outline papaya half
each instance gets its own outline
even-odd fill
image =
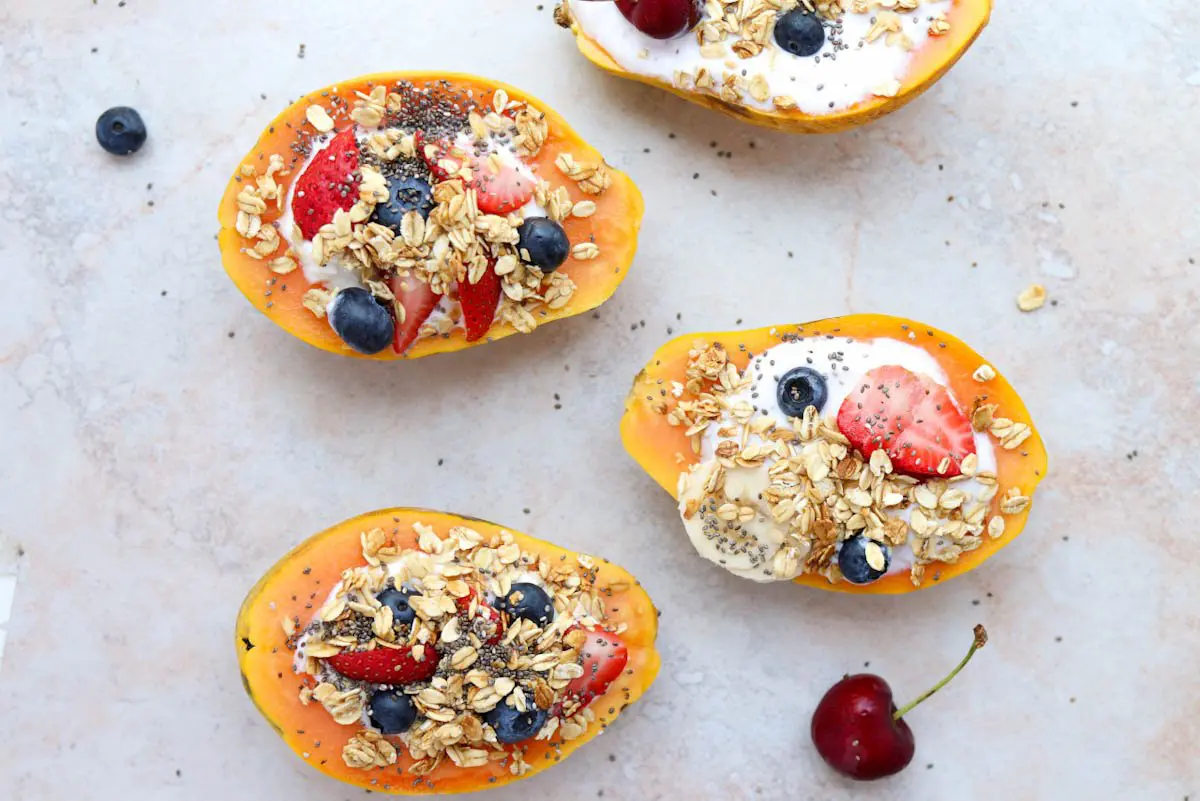
[[[548,105],[507,84],[465,74],[394,71],[352,79],[302,96],[274,119],[234,171],[219,206],[219,245],[225,271],[254,307],[286,331],[313,346],[338,354],[377,359],[417,358],[489,342],[595,308],[609,298],[626,275],[634,257],[644,207],[640,192],[627,176],[614,169]],[[548,255],[531,255],[519,229],[531,215],[544,215],[553,234]],[[335,321],[329,314],[338,295],[351,285]]]
[[[727,483],[761,465],[770,478],[757,486],[740,477],[737,484],[758,492],[758,500],[726,503],[705,521],[724,516],[733,525],[778,527],[787,533],[775,555],[785,566],[774,578],[793,577],[798,584],[854,593],[900,594],[927,587],[974,569],[1014,540],[1026,526],[1035,488],[1047,473],[1047,450],[1024,404],[1008,381],[976,352],[953,336],[915,321],[874,314],[861,314],[796,325],[783,325],[749,331],[703,333],[676,338],[660,348],[634,381],[621,422],[621,438],[630,455],[678,501],[692,474],[713,483]],[[801,418],[785,421],[767,415],[782,390],[803,394],[814,368],[821,374]],[[842,573],[841,554],[851,540],[875,561],[867,581],[851,581]],[[880,557],[910,547],[912,571],[888,570]],[[954,426],[965,428],[969,453],[953,454]],[[852,355],[886,342],[876,365]],[[812,351],[795,366],[796,351],[768,350],[789,342]],[[826,381],[839,382],[845,399],[825,399]],[[916,447],[915,431],[949,416]],[[952,455],[918,463],[930,449]],[[697,504],[680,503],[685,525]],[[714,511],[699,500],[699,517]],[[915,363],[912,372],[889,363]],[[920,374],[943,372],[936,382]]]
[[[604,560],[579,554],[483,520],[425,509],[395,508],[363,514],[313,536],[282,558],[251,589],[238,613],[235,642],[242,681],[250,699],[292,750],[308,764],[332,778],[375,792],[408,795],[470,792],[499,786],[553,766],[600,732],[648,689],[658,672],[657,611],[647,594],[628,572]],[[346,660],[396,657],[419,658],[388,669],[428,668],[389,688],[351,670]],[[509,743],[513,720],[527,726],[532,716],[539,736]],[[398,697],[410,716],[399,733],[389,731]],[[527,608],[536,594],[547,605],[545,618],[520,610],[521,588]],[[621,661],[603,661],[591,651],[602,646],[616,648]]]
[[[984,29],[991,14],[992,0],[956,0],[931,23],[930,36],[914,50],[903,75],[867,92],[862,100],[825,111],[803,110],[791,95],[771,95],[766,84],[756,86],[743,71],[749,60],[776,46],[772,36],[777,16],[798,6],[796,0],[767,0],[763,2],[731,4],[709,0],[704,11],[710,22],[715,11],[725,18],[706,33],[703,20],[692,35],[698,42],[687,42],[684,47],[718,46],[724,36],[729,46],[704,76],[691,73],[653,74],[640,63],[649,57],[650,47],[624,59],[604,47],[584,19],[611,11],[590,7],[605,5],[574,0],[562,0],[555,17],[561,27],[569,28],[581,53],[596,66],[615,75],[662,88],[684,99],[756,125],[794,133],[830,133],[857,127],[896,111],[928,89],[956,63]],[[893,15],[893,11],[876,2],[866,3],[873,15]],[[899,33],[900,27],[875,34],[883,37]],[[779,49],[778,58],[794,57]],[[844,0],[839,7],[850,8],[850,0]],[[582,6],[589,7],[584,13],[573,13]]]

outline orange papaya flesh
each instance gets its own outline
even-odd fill
[[[714,94],[690,88],[681,88],[658,78],[627,70],[581,27],[570,13],[571,0],[564,0],[559,17],[570,29],[582,54],[596,66],[612,74],[664,89],[689,101],[756,125],[793,133],[831,133],[854,128],[882,117],[902,107],[932,86],[957,62],[978,37],[990,19],[992,0],[957,0],[946,16],[951,28],[945,34],[929,38],[914,55],[907,73],[894,97],[871,96],[849,107],[826,114],[810,114],[797,109],[759,109],[726,100]]]
[[[995,447],[998,483],[1001,487],[1018,486],[1029,498],[1048,471],[1048,459],[1044,443],[1019,395],[1001,374],[981,384],[972,375],[985,360],[962,341],[947,333],[913,320],[874,314],[859,314],[796,325],[783,325],[741,332],[710,332],[681,336],[662,346],[636,378],[628,396],[620,428],[625,449],[658,484],[677,498],[679,475],[700,461],[683,427],[670,425],[665,414],[654,408],[674,381],[685,383],[690,351],[696,342],[721,343],[739,370],[744,370],[751,357],[791,337],[829,335],[852,338],[892,338],[924,349],[946,372],[952,394],[968,413],[977,402],[999,405],[996,414],[1030,426],[1030,436],[1014,450]],[[872,583],[859,586],[843,580],[832,584],[823,576],[805,573],[795,578],[796,583],[842,592],[865,594],[900,594],[928,587],[973,570],[1011,542],[1022,532],[1033,503],[1022,512],[1004,515],[1004,535],[994,539],[985,536],[979,549],[962,554],[954,564],[932,562],[921,585],[914,587],[907,573],[891,573]],[[998,493],[988,514],[995,514],[1001,500]]]
[[[246,252],[255,243],[237,232],[238,194],[255,180],[242,175],[243,164],[263,170],[272,154],[281,155],[290,174],[276,178],[284,198],[299,174],[305,158],[292,151],[299,130],[313,130],[305,114],[311,104],[354,106],[360,92],[367,95],[373,87],[406,81],[419,86],[438,84],[452,91],[468,93],[482,104],[490,103],[497,91],[504,90],[510,99],[522,101],[545,115],[548,136],[537,156],[525,159],[536,175],[557,187],[566,187],[573,203],[588,199],[597,205],[591,217],[569,217],[561,222],[571,243],[595,242],[600,254],[592,259],[569,258],[558,270],[575,282],[576,290],[568,304],[555,310],[544,306],[534,313],[537,324],[582,314],[607,300],[625,278],[633,261],[644,208],[641,194],[628,176],[608,166],[612,184],[599,195],[585,194],[554,165],[564,153],[583,163],[604,163],[601,154],[578,135],[560,115],[543,102],[507,84],[467,74],[424,72],[391,72],[364,76],[314,91],[292,103],[265,130],[252,150],[239,162],[221,200],[218,213],[220,227],[218,241],[225,270],[235,285],[260,312],[292,335],[317,348],[343,355],[380,360],[412,358],[459,350],[510,336],[518,331],[497,319],[485,336],[471,342],[461,325],[448,333],[421,337],[401,355],[389,348],[375,355],[363,355],[346,346],[323,318],[318,318],[301,304],[305,292],[312,287],[300,268],[284,276],[273,274],[267,262],[287,252],[287,241],[281,238],[278,250],[258,260]],[[273,223],[282,215],[273,202],[262,216],[263,225]],[[338,121],[339,129],[350,122]]]
[[[297,633],[308,624],[346,568],[364,565],[361,537],[364,532],[382,527],[402,550],[418,547],[412,524],[422,522],[444,537],[451,527],[462,525],[488,538],[508,530],[522,550],[546,560],[574,559],[574,552],[484,520],[425,509],[397,508],[372,512],[347,520],[305,541],[281,559],[252,587],[237,616],[235,642],[243,685],[253,703],[292,750],[308,764],[332,778],[376,792],[404,795],[421,795],[470,792],[504,785],[520,778],[511,772],[508,762],[493,761],[482,767],[460,768],[445,758],[431,774],[415,778],[410,772],[413,762],[406,749],[397,742],[398,762],[385,768],[364,770],[348,767],[342,757],[343,747],[361,727],[339,725],[319,703],[303,704],[299,698],[300,687],[312,685],[312,678],[293,671],[295,636],[285,633],[284,620]],[[597,581],[606,605],[605,626],[623,627],[619,636],[629,651],[625,670],[589,707],[596,714],[586,733],[572,740],[530,741],[523,757],[530,768],[521,778],[530,776],[556,764],[596,735],[651,686],[660,665],[655,645],[658,613],[648,595],[628,572],[616,565],[597,559]]]

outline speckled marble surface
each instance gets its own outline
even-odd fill
[[[661,606],[664,674],[646,699],[565,765],[490,798],[935,799],[1200,799],[1200,567],[1197,463],[1200,260],[1200,20],[1185,0],[1098,0],[1087,5],[1008,0],[964,62],[922,100],[868,130],[817,139],[762,132],[592,69],[534,1],[351,4],[374,21],[365,36],[350,19],[329,20],[318,2],[8,0],[1,9],[0,250],[9,301],[0,321],[0,618],[0,798],[15,799],[362,798],[297,761],[251,707],[238,681],[231,636],[236,607],[253,580],[299,538],[360,511],[393,504],[432,505],[478,514],[618,561],[638,574]],[[597,320],[588,315],[486,349],[407,364],[364,364],[321,353],[289,338],[254,312],[223,275],[214,240],[216,203],[232,167],[289,97],[347,76],[393,68],[443,68],[493,74],[552,103],[645,191],[644,241],[632,275]],[[755,326],[874,309],[912,316],[956,332],[1004,369],[1023,394],[1050,447],[1052,465],[1025,535],[982,569],[942,587],[899,599],[861,598],[738,582],[690,554],[668,498],[623,453],[615,430],[628,380],[669,331]],[[907,698],[959,658],[975,622],[987,624],[993,642],[958,681],[910,717],[919,741],[912,770],[867,788],[832,777],[807,744],[807,716],[829,682],[868,663]],[[116,103],[140,107],[152,131],[149,146],[128,162],[108,158],[92,139],[95,116]],[[1055,304],[1022,316],[1013,298],[1032,281],[1046,283]]]

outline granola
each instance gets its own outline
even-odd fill
[[[613,182],[605,163],[566,153],[558,154],[558,170],[535,172],[534,164],[550,133],[544,113],[525,100],[512,98],[502,89],[489,94],[464,90],[445,80],[420,85],[402,81],[371,85],[350,101],[328,92],[311,99],[287,152],[265,154],[241,167],[235,227],[245,242],[241,252],[263,262],[280,278],[300,269],[309,285],[303,292],[303,307],[328,323],[350,349],[371,355],[391,346],[401,354],[421,338],[446,337],[461,329],[469,342],[486,336],[494,322],[528,333],[551,311],[569,307],[578,287],[567,273],[558,269],[567,259],[595,259],[601,248],[594,240],[570,243],[563,222],[596,215],[597,201]],[[540,238],[526,242],[526,222],[538,221]]]
[[[951,31],[952,0],[705,0],[700,14],[677,31],[660,29],[664,14],[639,15],[632,10],[627,20],[613,4],[563,0],[554,15],[559,25],[575,28],[596,42],[628,72],[656,77],[680,90],[714,96],[726,103],[768,111],[800,110],[813,115],[832,114],[874,97],[894,97],[899,94],[916,50]]]
[[[997,453],[1018,449],[1032,434],[1031,426],[1002,417],[998,405],[979,401],[969,413],[947,392],[941,368],[926,351],[899,340],[864,340],[827,336],[789,337],[738,367],[721,342],[698,341],[690,348],[684,381],[654,399],[653,408],[688,437],[696,462],[679,474],[680,513],[693,544],[705,557],[741,576],[759,581],[788,580],[803,574],[819,575],[831,582],[865,583],[906,568],[914,585],[921,585],[928,565],[953,563],[991,539],[1005,536],[1005,518],[1025,512],[1031,499],[1017,486],[1001,486],[997,471]],[[946,415],[961,436],[957,442],[941,429],[928,443],[920,438],[932,415]],[[802,377],[814,394],[798,407],[789,406],[785,390]],[[995,379],[996,371],[984,363],[973,376],[981,384]],[[882,398],[890,407],[879,418],[867,398]],[[846,575],[848,563],[863,574]]]
[[[502,759],[518,777],[528,770],[523,741],[557,744],[582,736],[598,718],[588,706],[624,668],[623,626],[610,626],[603,597],[614,589],[599,585],[596,560],[588,556],[547,560],[523,549],[507,530],[489,538],[463,525],[441,532],[419,522],[412,527],[418,547],[402,548],[393,534],[376,527],[361,534],[363,564],[343,570],[339,582],[300,632],[289,619],[284,631],[295,640],[295,671],[312,679],[299,691],[301,704],[319,704],[337,723],[356,728],[341,752],[346,766],[367,771],[393,766],[406,753],[413,776],[427,776],[446,760],[465,769]],[[397,709],[410,715],[397,724]]]

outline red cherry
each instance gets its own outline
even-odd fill
[[[627,19],[640,31],[651,37],[659,39],[670,39],[685,34],[696,26],[700,20],[702,7],[699,0],[616,0],[616,6]]]
[[[858,674],[845,677],[830,688],[819,703],[812,719],[812,736],[814,744],[822,757],[834,770],[855,780],[874,780],[895,774],[911,763],[915,750],[914,735],[905,720],[892,718],[896,711],[891,688],[883,678],[870,674]]]
[[[970,660],[976,651],[987,643],[987,633],[980,624],[974,628],[974,640],[965,658],[940,682],[901,710],[896,709],[891,688],[883,678],[870,674],[847,675],[827,691],[819,703],[812,718],[811,735],[817,751],[834,770],[854,780],[873,780],[896,774],[911,762],[915,751],[914,734],[902,716],[946,685]]]

